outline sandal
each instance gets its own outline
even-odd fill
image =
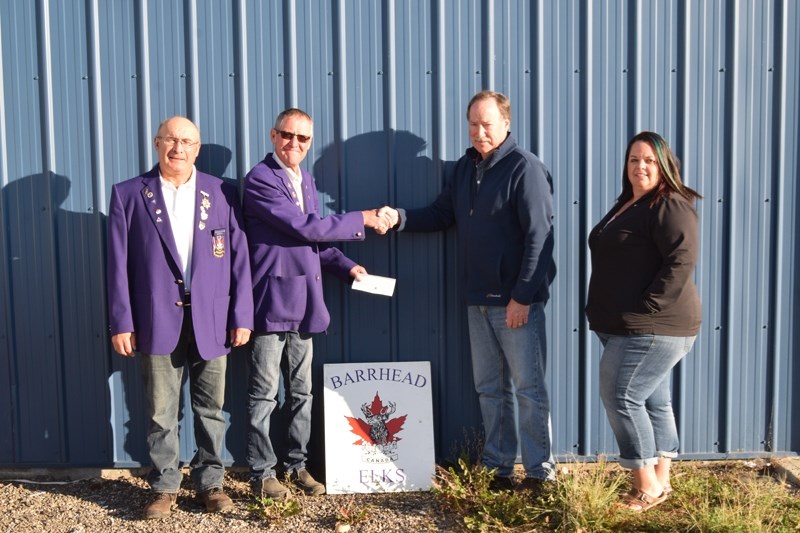
[[[636,512],[644,512],[660,504],[667,499],[670,493],[665,490],[657,497],[653,497],[638,489],[633,488],[629,492],[622,496],[622,500],[621,505],[627,509]]]

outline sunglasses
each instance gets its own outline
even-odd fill
[[[293,138],[296,137],[298,141],[303,144],[307,143],[311,140],[311,136],[304,135],[298,134],[291,132],[276,129],[275,131],[279,134],[282,139],[289,141]]]

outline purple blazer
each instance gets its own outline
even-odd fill
[[[107,266],[109,322],[111,335],[133,331],[136,335],[136,350],[140,353],[169,355],[177,346],[184,316],[183,302],[184,286],[176,247],[161,189],[157,165],[150,172],[115,185],[112,189],[108,220],[108,261]],[[191,267],[191,314],[197,346],[202,358],[208,360],[227,354],[230,350],[229,330],[236,328],[253,329],[253,307],[247,241],[243,230],[237,190],[219,179],[196,171],[196,209]]]
[[[323,299],[322,269],[345,280],[350,280],[349,272],[356,264],[336,248],[326,243],[333,241],[356,241],[364,239],[363,217],[359,211],[320,217],[318,195],[313,176],[302,169],[302,191],[306,212],[302,212],[287,173],[274,161],[272,154],[268,154],[263,161],[256,165],[245,177],[243,208],[250,249],[255,311],[255,333],[294,331],[305,333],[324,332],[330,323],[330,316]]]

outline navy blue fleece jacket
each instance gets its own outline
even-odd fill
[[[456,225],[459,260],[467,286],[467,304],[505,306],[511,298],[523,305],[549,300],[549,288],[556,271],[553,255],[553,228],[552,179],[548,170],[535,155],[518,146],[510,134],[500,147],[484,161],[472,146],[455,164],[451,177],[443,191],[429,207],[400,211],[399,231],[438,231]]]

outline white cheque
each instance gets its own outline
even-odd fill
[[[396,283],[396,279],[387,277],[372,275],[364,275],[361,281],[355,280],[352,285],[352,289],[372,293],[392,297]]]

